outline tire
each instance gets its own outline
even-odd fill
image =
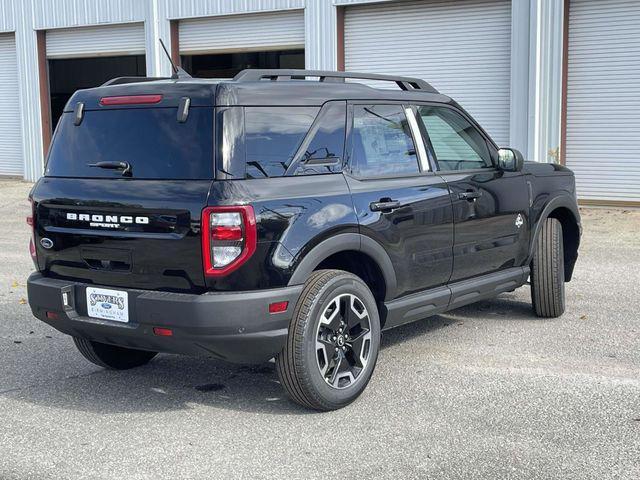
[[[281,383],[290,397],[301,405],[314,410],[327,411],[339,409],[356,400],[366,387],[374,370],[380,346],[380,321],[376,302],[370,290],[362,280],[354,275],[340,270],[321,270],[313,273],[307,281],[295,308],[286,345],[276,359],[276,368]]]
[[[95,364],[104,368],[118,370],[125,370],[141,366],[146,364],[156,356],[158,352],[152,352],[127,348],[105,344],[75,337],[73,337],[74,342],[79,351],[86,359]]]
[[[537,239],[531,267],[531,292],[533,309],[538,317],[553,318],[561,316],[565,310],[564,254],[563,247],[563,233],[561,224],[556,218],[546,218]]]

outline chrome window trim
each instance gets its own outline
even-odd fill
[[[423,138],[418,125],[414,109],[410,106],[405,106],[404,109],[417,151],[419,161],[422,172],[430,172],[431,170]]]

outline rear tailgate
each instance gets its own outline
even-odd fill
[[[73,112],[64,113],[54,139],[45,174],[33,190],[35,210],[35,240],[38,266],[44,275],[107,286],[197,293],[205,288],[200,239],[200,215],[206,204],[213,176],[213,109],[209,107],[191,107],[186,123],[176,121],[176,108],[161,106],[153,108],[132,108],[86,109],[81,124],[75,125]],[[89,165],[99,162],[125,162],[131,166],[131,172],[95,167]]]
[[[70,279],[103,285],[145,289],[193,292],[204,288],[200,240],[200,213],[206,202],[211,181],[175,181],[74,179],[48,178],[41,180],[33,195],[36,208],[36,244],[39,269],[47,276]],[[52,248],[45,249],[40,241],[44,238],[51,239]]]

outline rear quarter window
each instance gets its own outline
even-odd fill
[[[139,179],[213,179],[213,107],[191,107],[186,123],[177,122],[176,108],[136,108],[86,111],[80,125],[74,125],[72,112],[63,113],[56,131],[45,170],[45,176],[93,178],[122,178],[122,172],[115,170],[108,170],[89,166],[89,164],[108,161],[127,162],[132,166],[132,177]]]
[[[246,170],[248,178],[259,178],[283,176],[311,126],[320,109],[316,107],[245,107],[245,130]]]
[[[276,107],[218,107],[217,112],[218,176],[230,179],[251,179],[336,173],[341,172],[344,150],[346,122],[346,101],[330,101],[319,107],[280,106]]]

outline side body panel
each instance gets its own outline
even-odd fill
[[[361,233],[383,246],[389,256],[394,267],[397,279],[397,297],[445,284],[450,276],[453,263],[452,254],[453,233],[451,203],[446,183],[438,176],[429,173],[405,178],[362,180],[346,176],[351,191]],[[370,205],[385,197],[399,202],[402,207],[388,212],[372,211]]]
[[[213,182],[209,198],[209,205],[228,205],[251,204],[255,212],[257,227],[257,249],[251,258],[237,270],[224,277],[205,279],[209,288],[222,291],[285,287],[303,258],[323,241],[340,234],[358,234],[357,221],[346,181],[342,173],[300,177],[282,177],[248,180],[230,180]],[[345,244],[345,249],[355,249],[354,245]]]
[[[521,172],[505,172],[491,169],[483,172],[478,171],[442,173],[450,188],[453,205],[455,243],[454,248],[454,267],[450,282],[454,282],[508,268],[523,265],[528,255],[530,231],[528,218],[529,206],[529,198],[524,177]],[[480,197],[472,199],[459,198],[467,192],[478,192]]]

